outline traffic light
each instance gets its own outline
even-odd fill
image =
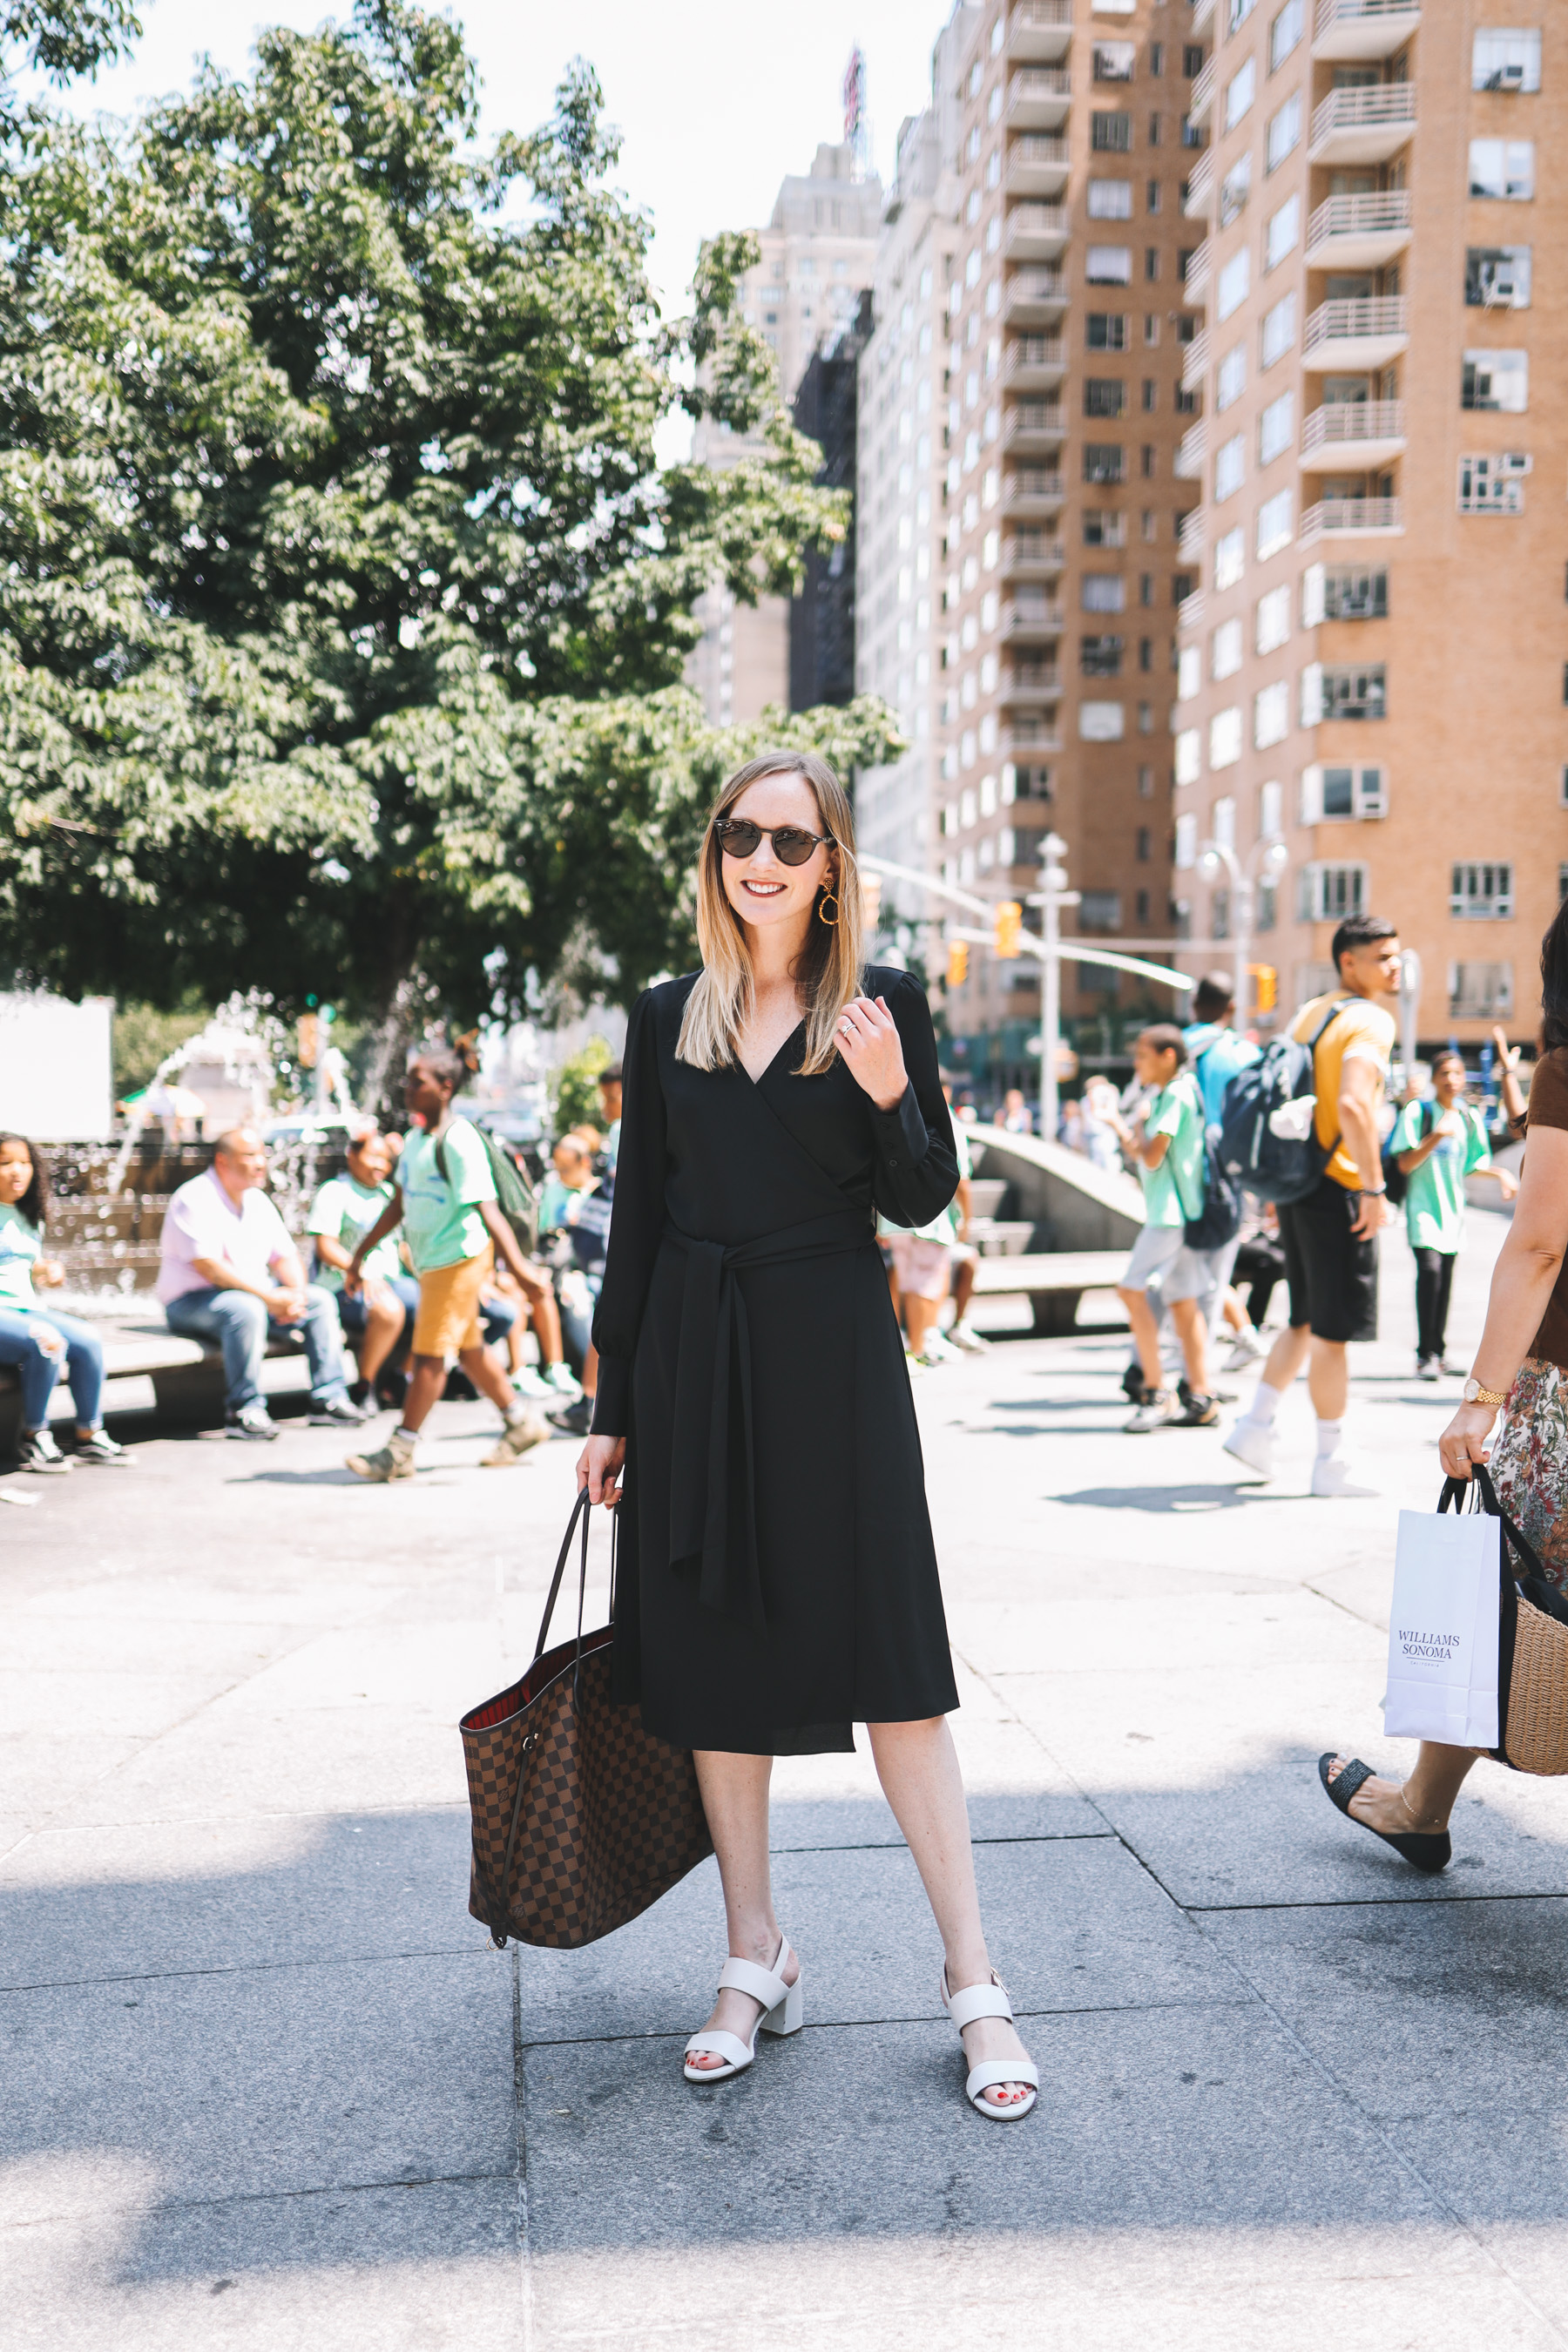
[[[1276,968],[1266,964],[1249,964],[1248,969],[1256,983],[1256,1010],[1260,1013],[1269,1013],[1275,1010],[1278,1000],[1278,976]]]
[[[318,1013],[312,1011],[300,1015],[297,1026],[297,1045],[298,1057],[301,1066],[308,1069],[315,1066],[320,1043],[320,1019]]]
[[[1019,955],[1022,918],[1022,906],[1016,901],[1002,901],[995,906],[994,919],[994,950],[998,959],[1014,959]]]
[[[967,978],[969,957],[969,945],[961,940],[949,942],[946,983],[949,990],[955,990],[964,985]]]

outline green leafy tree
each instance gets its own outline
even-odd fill
[[[563,1061],[553,1074],[550,1090],[552,1131],[557,1135],[585,1122],[598,1127],[603,1114],[596,1084],[599,1073],[611,1065],[611,1046],[603,1036],[592,1036],[579,1051]]]
[[[753,256],[744,237],[716,238],[703,252],[689,320],[665,324],[645,276],[648,221],[608,184],[617,151],[590,69],[571,70],[546,130],[478,147],[475,72],[452,24],[397,0],[363,0],[349,25],[265,35],[249,80],[206,72],[121,144],[59,122],[35,130],[0,194],[0,909],[16,969],[68,988],[112,987],[161,1003],[261,983],[287,1004],[313,991],[384,1024],[411,1005],[459,1016],[523,1004],[531,976],[589,971],[622,996],[689,953],[689,909],[679,877],[704,800],[746,739],[709,730],[680,679],[699,593],[719,576],[743,600],[793,587],[806,545],[843,532],[843,500],[813,482],[819,454],[784,418],[767,349],[734,315],[735,278]],[[763,455],[726,471],[655,465],[655,430],[678,404],[762,436]],[[861,703],[769,726],[855,763],[883,757],[895,740],[884,709]]]

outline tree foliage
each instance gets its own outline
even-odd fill
[[[767,349],[733,314],[748,241],[722,236],[704,249],[689,319],[665,323],[645,275],[648,221],[609,184],[617,152],[591,70],[573,68],[544,131],[478,145],[475,71],[451,23],[398,0],[363,0],[349,25],[264,35],[249,79],[213,72],[124,135],[36,121],[0,189],[0,906],[14,969],[68,988],[111,988],[163,1003],[260,982],[285,1003],[313,991],[379,1017],[412,982],[461,1017],[524,1002],[531,976],[595,972],[621,996],[690,954],[690,906],[679,878],[707,793],[756,738],[709,730],[680,678],[700,592],[721,576],[742,600],[792,588],[806,545],[843,532],[842,500],[814,484],[818,453],[783,415]],[[725,470],[655,464],[655,431],[678,404],[761,437],[763,455]],[[854,705],[768,726],[855,764],[884,756],[894,738],[881,706]]]

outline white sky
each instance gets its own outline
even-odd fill
[[[700,236],[714,229],[765,223],[784,173],[807,170],[818,142],[842,136],[842,75],[856,38],[867,53],[873,166],[890,177],[899,121],[929,100],[931,45],[952,7],[945,0],[788,0],[783,8],[754,5],[752,0],[677,0],[673,7],[634,0],[470,0],[455,10],[480,67],[486,131],[531,129],[548,118],[555,83],[572,55],[583,54],[599,71],[609,117],[625,133],[618,183],[654,215],[653,278],[668,310],[681,309]],[[243,71],[258,27],[281,21],[306,30],[334,12],[315,0],[280,0],[260,11],[240,0],[232,19],[206,0],[142,0],[143,37],[132,62],[69,92],[64,103],[121,114],[188,83],[195,57],[205,50],[229,72]]]

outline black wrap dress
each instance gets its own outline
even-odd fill
[[[918,1720],[957,1706],[908,1370],[875,1236],[875,1211],[907,1227],[930,1223],[954,1197],[958,1171],[926,995],[907,972],[870,966],[864,992],[885,997],[899,1029],[910,1084],[895,1109],[879,1112],[839,1058],[821,1076],[797,1076],[805,1028],[796,1031],[756,1083],[739,1066],[706,1073],[676,1059],[676,1041],[695,974],[648,990],[633,1009],[624,1058],[624,1106],[606,1266],[592,1334],[600,1358],[594,1431],[627,1439],[616,1613],[615,1685],[618,1700],[639,1700],[647,1727],[677,1746],[773,1755],[853,1748],[853,1722]]]

